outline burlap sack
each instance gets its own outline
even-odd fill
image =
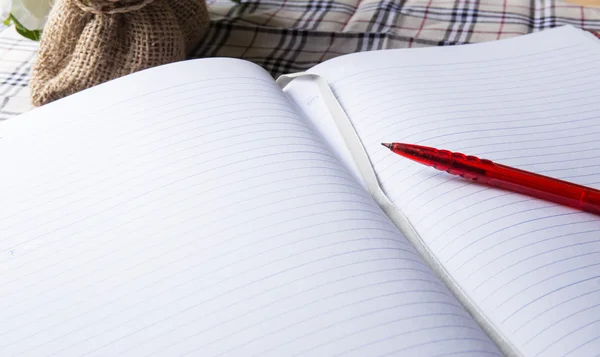
[[[30,87],[32,103],[39,106],[121,76],[159,65],[186,59],[187,55],[201,40],[209,24],[209,18],[205,0],[58,0],[51,11],[40,41],[38,55],[31,73]]]

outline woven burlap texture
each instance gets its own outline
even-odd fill
[[[30,82],[31,100],[34,105],[40,106],[113,79],[145,69],[168,63],[184,60],[203,37],[209,25],[209,16],[205,0],[58,0],[53,7],[41,37],[36,60],[32,69]]]

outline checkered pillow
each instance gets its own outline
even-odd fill
[[[561,1],[504,0],[500,1],[446,0],[408,0],[400,2],[393,0],[260,0],[208,0],[213,22],[212,26],[205,39],[194,52],[193,57],[209,57],[218,56],[243,58],[261,65],[275,77],[287,73],[305,70],[325,60],[348,53],[381,49],[447,45],[491,41],[520,35],[566,24],[592,31],[600,30],[600,9],[583,7]],[[31,109],[27,84],[37,44],[18,36],[12,28],[7,29],[0,27],[0,121]]]

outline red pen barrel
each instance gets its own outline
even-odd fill
[[[521,170],[495,163],[491,163],[490,168],[486,174],[486,179],[487,183],[493,186],[528,195],[552,202],[600,215],[600,191],[587,187]]]
[[[483,184],[523,194],[577,209],[600,215],[600,190],[595,189],[541,175],[495,163],[489,160],[466,155],[456,152],[411,144],[394,143],[390,144],[383,144],[395,153],[425,165]]]
[[[581,207],[582,210],[600,215],[600,192],[596,191],[594,192],[586,192],[584,197],[582,198]]]

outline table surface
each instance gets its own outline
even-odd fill
[[[583,6],[596,7],[600,7],[600,0],[567,0],[568,2],[579,5]]]

